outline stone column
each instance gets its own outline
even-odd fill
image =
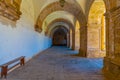
[[[67,33],[67,47],[70,48],[70,33]]]
[[[68,47],[72,49],[72,31],[70,31],[70,38],[69,36],[70,42],[70,47]]]
[[[112,13],[108,12],[105,14],[106,20],[106,57],[112,57],[114,54],[114,23],[112,19],[111,14]]]
[[[79,50],[80,46],[80,29],[76,29],[75,32],[75,50]]]
[[[75,31],[73,31],[72,34],[72,50],[75,50]]]
[[[106,21],[107,19],[106,23],[107,33],[106,38],[107,36],[106,43],[107,41],[107,46],[105,47],[107,47],[106,51],[107,49],[107,54],[105,58],[104,59],[104,66],[103,70],[105,74],[105,76],[109,78],[109,80],[119,80],[120,78],[120,73],[119,75],[120,71],[120,14],[119,16],[120,12],[120,8],[115,8],[117,9],[113,9],[113,10],[106,13]]]
[[[87,57],[87,26],[82,26],[81,24],[80,33],[80,45],[79,56]]]

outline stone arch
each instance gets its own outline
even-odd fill
[[[46,31],[46,35],[49,36],[53,29],[60,26],[64,26],[64,28],[66,28],[69,32],[70,30],[69,25],[63,22],[57,22],[53,24],[52,24],[49,29],[47,33]]]
[[[69,42],[71,41],[71,47],[74,51],[75,47],[75,30],[74,26],[70,21],[63,19],[57,19],[53,21],[48,25],[48,28],[51,28],[49,27],[58,22],[63,22],[69,25],[70,26],[69,29],[69,36],[71,36],[71,40]],[[48,32],[45,33],[48,34]],[[52,31],[51,30],[51,32],[52,32]],[[71,31],[71,32],[70,33],[70,31]],[[69,46],[70,48],[70,45]]]
[[[106,53],[106,46],[105,48],[106,43],[105,39],[106,39],[105,35],[106,29],[105,30],[105,26],[104,22],[105,24],[105,19],[104,14],[106,10],[105,4],[103,0],[94,0],[94,1],[90,9],[88,17],[88,21],[87,34],[88,32],[87,40],[88,38],[87,43],[88,43],[87,46],[87,57],[97,57],[97,58],[101,57],[105,57]]]
[[[79,50],[80,54],[78,55],[82,56],[87,57],[87,43],[88,45],[87,40],[87,26],[88,28],[87,22],[85,25],[81,24],[80,33],[81,37],[80,35],[80,43],[81,41],[80,48],[80,52]],[[92,3],[96,0],[90,0],[92,1],[86,4],[88,5],[86,9],[87,13],[86,11],[86,17],[88,23],[88,17],[90,9],[92,5]],[[107,9],[106,10],[106,15],[108,13],[111,8],[111,7],[110,3],[111,4],[110,0],[103,0]],[[106,34],[107,36],[105,37],[109,37],[108,36],[107,33],[108,35],[108,26],[106,30]],[[106,38],[106,46],[107,44],[108,45],[107,41],[108,43],[108,39]],[[107,20],[106,23],[108,25],[109,25]],[[107,46],[106,47],[106,52],[107,50]],[[83,26],[84,26],[84,27],[83,28]]]
[[[105,4],[106,10],[110,10],[111,6],[110,5],[110,0],[103,0]],[[90,12],[90,9],[95,0],[94,0],[92,1],[91,1],[89,9]]]
[[[79,22],[82,24],[86,24],[86,18],[83,12],[80,7],[81,6],[78,6],[74,4],[67,2],[66,2],[64,7],[62,7],[60,6],[58,1],[56,2],[54,2],[50,4],[41,11],[39,17],[38,15],[38,19],[37,19],[35,27],[35,28],[37,32],[37,28],[40,33],[42,30],[42,25],[45,18],[51,13],[55,11],[66,11],[72,14],[77,18],[78,18]]]
[[[107,54],[112,52],[112,48],[111,50],[112,46],[110,45],[108,44],[110,44],[114,45],[113,41],[114,43],[114,37],[109,37],[109,35],[114,35],[114,29],[109,30],[109,29],[114,27],[110,26],[114,24],[112,24],[111,11],[112,10],[116,3],[116,0],[103,0],[105,5],[106,11],[105,15],[104,13],[105,17],[105,21],[106,23],[105,22],[106,26],[106,31],[105,29],[106,33],[106,56],[109,55]],[[89,12],[91,7],[95,0],[93,0],[92,2],[91,0],[90,6],[88,12]]]
[[[50,26],[54,24],[55,23],[59,22],[63,22],[69,25],[70,28],[74,33],[75,29],[75,28],[73,24],[68,20],[61,18],[57,19],[56,19],[49,24],[46,29],[47,29],[45,33],[48,34],[48,32],[50,28]]]
[[[72,14],[68,12],[64,11],[56,11],[54,12],[53,12],[46,17],[43,22],[42,29],[45,31],[48,25],[53,21],[57,19],[64,19],[70,21],[74,26],[76,18],[73,14]],[[62,15],[61,16],[61,14],[62,14]]]
[[[67,28],[63,25],[58,25],[54,27],[50,32],[50,37],[52,38],[54,33],[57,29],[62,28],[63,29],[65,33],[69,33],[69,29]],[[62,26],[63,27],[58,27],[58,26]]]
[[[58,25],[56,26],[51,30],[50,36],[51,36],[52,39],[53,45],[56,45],[56,43],[60,45],[60,44],[65,46],[68,46],[69,47],[70,44],[70,40],[69,39],[70,39],[68,35],[69,34],[69,29],[66,28],[65,25]],[[59,40],[56,41],[57,38],[60,38]],[[59,35],[57,35],[57,33],[59,33]],[[60,32],[62,35],[60,35]],[[56,34],[57,36],[55,36]],[[61,38],[60,37],[61,37]]]
[[[110,2],[110,0],[103,0],[105,5],[106,11],[107,12],[111,9]],[[89,4],[87,11],[87,18],[88,20],[88,16],[93,3],[96,1],[94,0],[92,0]]]

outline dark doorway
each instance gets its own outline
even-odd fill
[[[54,46],[67,46],[67,35],[63,29],[60,28],[56,30],[53,35],[53,43],[52,41],[53,45]]]

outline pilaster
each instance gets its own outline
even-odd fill
[[[79,55],[83,57],[87,57],[87,26],[81,26],[80,31],[80,46]]]
[[[106,45],[107,49],[107,55],[104,59],[104,66],[103,70],[106,77],[110,79],[108,80],[120,80],[120,8],[116,8],[116,9],[113,10],[113,9],[107,13],[106,12],[107,27],[107,36],[106,34],[107,38],[107,47]]]

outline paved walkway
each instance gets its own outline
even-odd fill
[[[10,73],[8,76],[7,80],[106,80],[103,77],[101,70],[102,68],[102,59],[92,59],[82,58],[72,55],[75,54],[76,54],[76,52],[68,49],[69,48],[63,47],[53,47],[41,53],[37,56],[32,59],[28,62],[27,62],[25,66],[18,68]]]

